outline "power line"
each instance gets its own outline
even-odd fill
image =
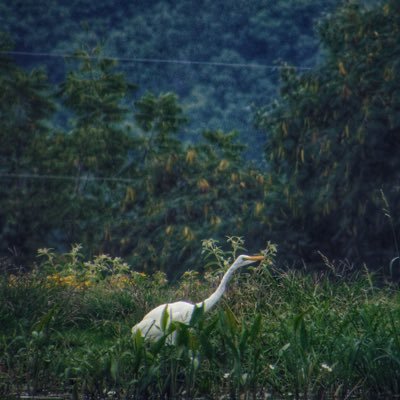
[[[297,66],[290,66],[292,65],[285,66],[250,63],[217,62],[209,61],[190,60],[178,59],[139,58],[96,56],[72,54],[64,53],[44,52],[11,51],[10,51],[0,51],[0,54],[14,56],[42,57],[53,58],[69,58],[82,59],[105,60],[111,60],[125,63],[129,62],[134,63],[149,63],[168,64],[189,65],[212,66],[217,67],[240,68],[260,69],[279,70],[293,68],[300,70],[311,70],[311,67]]]
[[[83,181],[102,181],[115,182],[132,183],[136,180],[127,178],[107,177],[86,176],[84,175],[79,176],[63,175],[36,174],[24,173],[4,173],[0,172],[0,177],[5,179],[10,178],[37,179],[46,180],[63,180],[74,181],[78,180]]]

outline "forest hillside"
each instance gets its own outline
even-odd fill
[[[18,64],[25,66],[45,66],[52,82],[59,83],[64,79],[66,69],[63,58],[55,58],[44,54],[68,54],[84,49],[89,52],[100,45],[104,56],[120,58],[118,69],[139,86],[139,94],[173,92],[179,96],[190,123],[190,131],[182,139],[197,140],[204,129],[240,130],[243,140],[253,146],[264,142],[263,135],[254,127],[253,120],[254,109],[269,101],[277,92],[279,77],[279,66],[282,62],[306,68],[314,66],[320,57],[319,40],[314,28],[317,20],[335,8],[339,0],[319,1],[280,0],[272,3],[266,0],[202,1],[195,2],[158,0],[154,1],[56,1],[47,0],[33,1],[6,1],[0,5],[0,13],[3,17],[2,29],[9,33],[15,44],[15,50],[43,54],[36,57],[24,55],[17,56]],[[251,152],[252,156],[257,156],[257,152]],[[161,59],[165,62],[151,62]]]
[[[364,262],[395,275],[399,262],[399,79],[399,6],[396,0],[360,2],[274,1],[197,2],[195,6],[183,1],[121,2],[55,2],[43,1],[1,2],[2,32],[0,47],[0,179],[0,252],[6,260],[23,266],[34,259],[39,247],[68,251],[73,243],[82,243],[84,253],[124,256],[134,268],[150,271],[162,270],[173,276],[189,268],[200,268],[201,242],[210,238],[224,242],[227,237],[243,237],[252,252],[262,248],[269,239],[278,244],[278,257],[289,265],[320,264],[322,255],[362,266]]]

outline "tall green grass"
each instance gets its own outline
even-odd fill
[[[215,311],[205,315],[200,311],[192,320],[191,326],[175,324],[165,330],[165,336],[159,342],[148,344],[139,335],[131,336],[130,329],[148,310],[159,304],[180,299],[198,301],[208,296],[215,288],[230,259],[240,251],[241,241],[232,242],[234,254],[225,253],[213,242],[204,243],[206,270],[203,274],[188,272],[177,283],[168,283],[162,272],[151,276],[129,271],[123,260],[100,256],[89,262],[83,260],[76,246],[69,254],[57,255],[47,251],[41,251],[43,259],[31,274],[3,273],[0,280],[0,397],[48,392],[67,393],[74,398],[130,398],[139,399],[219,397],[226,394],[232,398],[253,399],[268,395],[274,398],[348,398],[353,395],[364,398],[400,395],[400,300],[396,286],[380,282],[365,269],[357,273],[341,273],[326,260],[326,270],[317,274],[282,270],[273,264],[274,249],[271,245],[265,262],[236,275],[224,298]],[[168,336],[173,332],[176,336],[176,345],[168,345]]]

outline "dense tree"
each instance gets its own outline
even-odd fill
[[[221,0],[204,0],[195,2],[158,0],[154,1],[122,1],[98,0],[95,4],[90,1],[67,1],[31,0],[23,1],[5,0],[0,6],[3,22],[2,29],[6,30],[15,38],[17,50],[45,53],[52,52],[70,53],[84,45],[89,49],[101,42],[110,56],[150,59],[192,60],[223,64],[262,64],[275,65],[279,59],[296,65],[313,66],[318,55],[318,40],[314,31],[314,23],[316,19],[336,6],[339,0],[280,0],[273,2],[266,0],[232,0],[228,2]],[[253,147],[261,143],[263,137],[252,125],[252,107],[261,105],[265,99],[275,96],[279,77],[278,70],[269,68],[230,67],[221,65],[210,65],[162,63],[138,63],[124,62],[119,66],[131,82],[136,82],[144,92],[148,90],[157,94],[171,92],[178,94],[190,121],[186,135],[194,141],[200,139],[203,129],[239,130],[242,139]],[[64,66],[61,58],[43,57],[36,58],[20,57],[19,61],[25,66],[46,64],[51,78],[59,82],[63,80]],[[252,157],[258,157],[258,152],[251,152]]]
[[[49,120],[55,108],[45,73],[40,70],[26,72],[16,66],[8,57],[0,55],[0,177],[1,181],[0,190],[0,247],[2,254],[17,255],[33,250],[39,242],[38,238],[48,233],[53,224],[46,211],[47,203],[46,190],[43,183],[29,179],[25,175],[40,171],[46,162],[46,158],[43,152],[46,147],[49,134]],[[1,40],[0,49],[9,49],[10,45],[5,38]]]
[[[59,96],[63,105],[70,113],[68,134],[61,134],[56,149],[62,152],[60,156],[63,173],[75,178],[64,191],[66,204],[62,211],[64,223],[64,233],[67,242],[81,242],[94,250],[100,248],[108,234],[110,222],[118,211],[119,199],[123,194],[122,184],[118,179],[119,171],[124,167],[129,156],[128,149],[132,143],[128,117],[130,110],[129,106],[135,86],[127,82],[124,75],[115,71],[115,62],[100,57],[100,50],[96,47],[92,53],[79,52],[74,55],[81,57],[78,65],[71,65],[65,81],[61,86]]]
[[[351,260],[385,260],[386,265],[397,255],[395,236],[400,227],[397,206],[400,199],[399,183],[400,157],[399,135],[400,129],[399,64],[400,40],[400,18],[398,2],[391,0],[372,8],[364,8],[355,4],[346,5],[320,25],[319,32],[327,52],[327,58],[319,67],[309,73],[297,75],[290,68],[284,73],[280,99],[271,107],[259,113],[260,122],[268,131],[267,157],[275,184],[280,195],[277,205],[285,210],[280,226],[288,232],[284,241],[309,259],[311,250],[321,250],[333,257],[347,257]],[[388,219],[388,207],[393,209]]]
[[[237,143],[237,132],[225,133],[218,131],[208,131],[204,133],[203,140],[196,144],[188,144],[176,139],[178,134],[185,135],[185,118],[174,94],[166,93],[157,97],[149,94],[140,99],[135,106],[136,120],[143,130],[142,134],[136,137],[136,146],[132,150],[132,156],[136,161],[129,168],[135,178],[126,188],[126,194],[121,204],[121,213],[119,218],[113,221],[110,240],[110,250],[123,255],[146,270],[161,269],[173,275],[186,269],[200,267],[200,241],[211,237],[224,241],[228,232],[245,236],[252,241],[252,246],[263,246],[262,231],[262,224],[256,219],[262,208],[263,188],[263,179],[261,173],[247,165],[243,158],[243,146]]]
[[[135,87],[127,82],[124,75],[116,71],[114,62],[100,57],[96,49],[94,54],[79,53],[79,63],[73,60],[68,67],[69,71],[55,97],[68,117],[65,130],[55,127],[53,117],[54,102],[49,100],[45,77],[35,71],[27,74],[5,59],[1,65],[6,72],[1,83],[4,93],[1,104],[3,125],[2,178],[9,186],[2,186],[2,254],[7,254],[7,247],[14,248],[24,257],[32,257],[37,247],[65,248],[74,243],[81,243],[86,252],[95,253],[105,251],[114,255],[124,255],[134,267],[148,270],[163,269],[172,276],[188,267],[199,268],[201,240],[213,237],[224,241],[227,234],[243,235],[262,246],[262,226],[253,216],[257,217],[262,209],[263,179],[258,171],[248,166],[243,157],[244,146],[237,142],[237,132],[206,131],[197,144],[190,144],[185,138],[187,120],[175,94],[165,93],[158,96],[148,93],[133,102],[131,94]]]
[[[88,51],[79,51],[63,65],[60,58],[50,68],[52,79],[63,80],[60,84],[49,83],[43,70],[17,67],[11,59],[0,53],[0,131],[2,146],[0,150],[1,195],[0,200],[1,254],[18,253],[32,257],[37,246],[63,248],[80,241],[88,252],[97,253],[102,251],[126,257],[134,267],[149,270],[162,269],[173,275],[187,268],[197,268],[201,239],[224,239],[226,235],[242,235],[253,249],[261,248],[267,238],[279,242],[282,254],[312,260],[315,249],[332,257],[389,262],[396,257],[399,220],[395,206],[399,201],[399,82],[399,8],[396,0],[368,1],[368,8],[349,2],[321,22],[317,31],[324,48],[319,66],[306,73],[283,67],[280,97],[258,113],[258,126],[267,132],[266,163],[247,163],[242,143],[247,142],[255,156],[262,153],[248,121],[251,102],[268,101],[276,89],[276,80],[265,69],[186,64],[178,72],[173,64],[119,64],[102,56],[97,43],[105,26],[113,26],[103,47],[107,53],[138,58],[198,59],[215,63],[270,63],[278,58],[311,67],[318,56],[316,40],[312,33],[313,17],[334,6],[333,0],[323,5],[314,0],[266,2],[256,1],[213,2],[204,0],[195,7],[190,3],[165,1],[114,3],[100,0],[94,9],[90,2],[64,3],[56,13],[52,2],[3,2],[0,8],[8,17],[5,29],[16,32],[19,49],[36,50],[35,45],[48,46],[54,38],[36,36],[29,21],[56,24],[53,47],[70,52],[84,41]],[[228,120],[233,126],[245,121],[246,131],[216,129]],[[82,20],[89,21],[84,31],[76,28]],[[32,19],[15,18],[17,9]],[[75,43],[65,36],[64,31],[73,32]],[[144,84],[137,90],[130,80]],[[32,42],[24,41],[32,31]],[[5,50],[12,48],[7,44],[0,45]]]

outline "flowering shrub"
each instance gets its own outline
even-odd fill
[[[128,264],[118,257],[112,257],[103,254],[95,256],[92,261],[83,261],[83,257],[80,251],[82,246],[78,245],[74,245],[69,253],[61,255],[57,255],[50,249],[38,249],[38,255],[44,258],[40,266],[40,273],[44,273],[49,284],[61,286],[67,286],[79,289],[85,289],[98,283],[108,281],[114,288],[121,288],[127,285],[141,285],[148,277],[144,272],[131,271]]]

